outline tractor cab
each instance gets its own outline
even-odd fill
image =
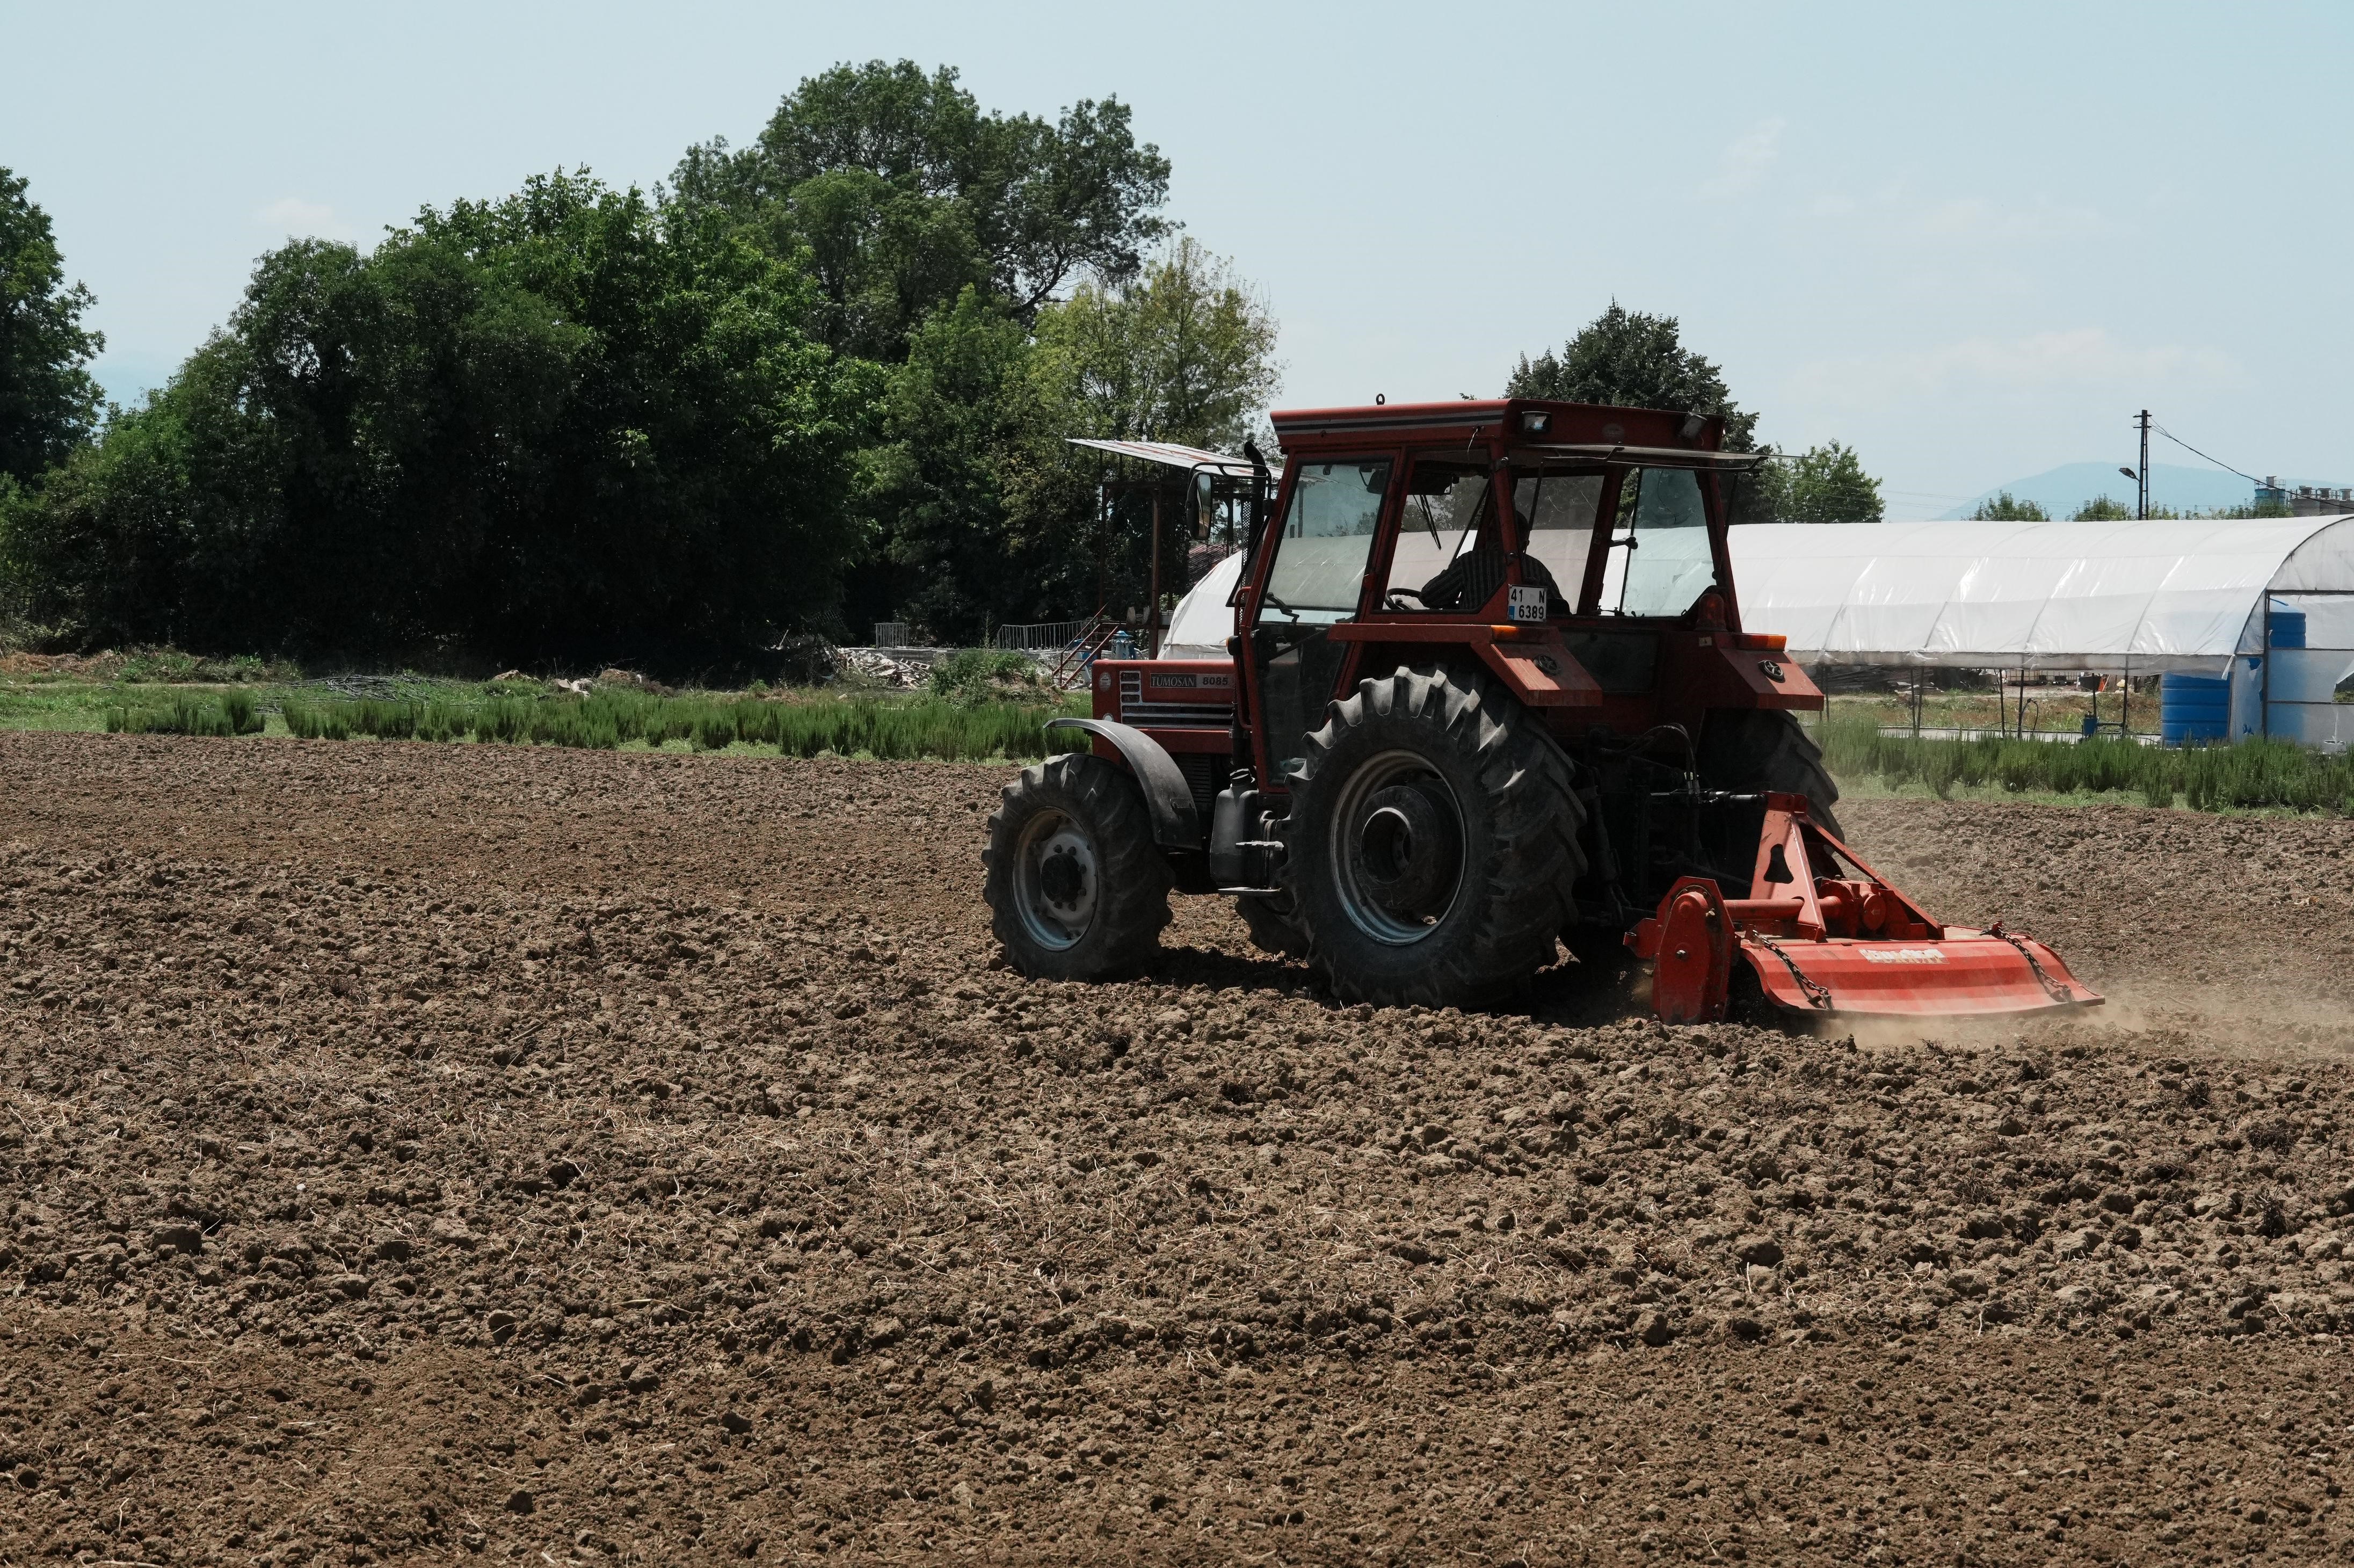
[[[1648,410],[1512,399],[1277,414],[1287,467],[1237,598],[1245,681],[1254,703],[1253,764],[1263,787],[1277,792],[1327,702],[1365,669],[1442,654],[1476,661],[1536,710],[1557,736],[1633,735],[1669,724],[1697,738],[1712,709],[1819,709],[1822,697],[1802,671],[1779,660],[1781,639],[1742,633],[1725,535],[1734,484],[1762,459],[1717,450],[1722,421]]]

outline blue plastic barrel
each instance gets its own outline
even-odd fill
[[[2221,741],[2228,731],[2231,695],[2229,676],[2170,671],[2162,675],[2160,688],[2160,730],[2163,745],[2175,746],[2204,740]]]
[[[2306,618],[2305,612],[2295,609],[2278,599],[2273,599],[2269,608],[2269,631],[2271,646],[2277,649],[2304,649],[2306,645]]]

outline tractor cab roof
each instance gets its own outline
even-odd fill
[[[1522,398],[1508,398],[1275,411],[1270,418],[1285,454],[1305,457],[1363,450],[1369,445],[1441,445],[1487,448],[1492,455],[1566,461],[1619,461],[1656,466],[1745,470],[1763,461],[1758,454],[1722,452],[1723,418],[1666,410]]]

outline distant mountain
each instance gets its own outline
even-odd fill
[[[2036,502],[2054,518],[2066,518],[2088,500],[2105,495],[2132,507],[2137,487],[2115,464],[2079,461],[2000,485],[1944,514],[1946,519],[1965,519],[1984,501],[2005,490],[2019,500]],[[2254,492],[2247,481],[2221,471],[2152,463],[2152,507],[2198,512],[2252,503]]]

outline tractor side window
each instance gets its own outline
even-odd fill
[[[1519,477],[1514,486],[1515,509],[1525,535],[1524,549],[1528,559],[1542,566],[1556,586],[1553,609],[1555,613],[1570,613],[1583,583],[1603,486],[1603,474],[1543,471]]]
[[[1486,464],[1454,460],[1417,460],[1410,470],[1383,601],[1391,609],[1457,609],[1460,592],[1447,593],[1455,579],[1441,577],[1464,556],[1479,548],[1479,534],[1489,516],[1490,477]],[[1425,594],[1437,593],[1442,602],[1431,603]]]
[[[1620,530],[1612,542],[1612,557],[1606,577],[1602,603],[1622,614],[1637,616],[1680,616],[1714,583],[1715,572],[1706,511],[1696,472],[1681,469],[1636,469],[1625,475],[1617,509]]]
[[[1328,625],[1354,616],[1392,467],[1384,459],[1304,465],[1296,477],[1263,601],[1262,624],[1282,620]]]

